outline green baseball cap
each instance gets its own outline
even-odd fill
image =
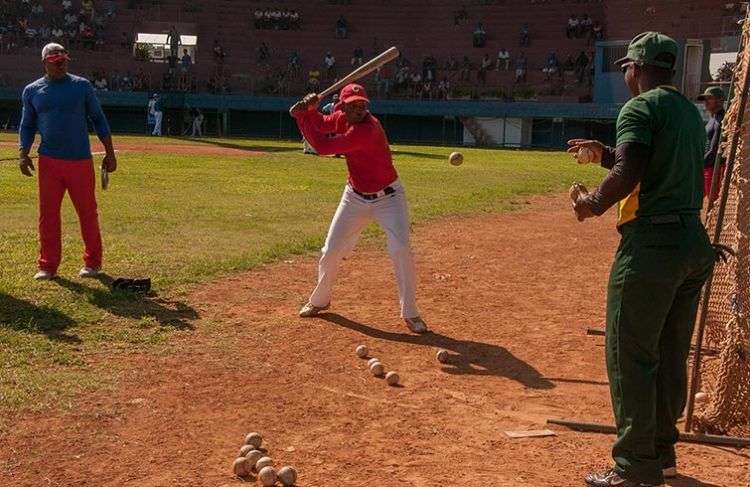
[[[697,98],[698,101],[702,101],[709,97],[714,97],[720,99],[725,99],[725,95],[724,91],[721,87],[717,86],[711,86],[706,89],[703,94],[699,95]]]
[[[674,62],[663,61],[657,58],[663,54],[670,54],[677,60],[678,46],[675,40],[663,34],[656,32],[645,32],[636,36],[630,43],[628,47],[626,56],[616,61],[616,65],[621,65],[627,62],[633,62],[640,65],[646,64],[659,67],[672,69],[674,66]]]

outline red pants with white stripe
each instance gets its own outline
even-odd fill
[[[38,262],[39,269],[55,273],[61,261],[62,250],[61,229],[61,206],[65,191],[69,194],[79,219],[80,227],[85,247],[83,258],[85,266],[97,269],[101,268],[102,260],[102,243],[99,226],[95,190],[95,175],[92,160],[63,160],[40,155],[38,163],[39,196],[40,206],[39,218],[40,254]]]

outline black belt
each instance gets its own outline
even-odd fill
[[[352,189],[356,194],[364,199],[369,201],[377,199],[384,196],[390,195],[396,192],[395,188],[388,186],[379,192],[373,193],[364,193],[359,191],[352,187]]]

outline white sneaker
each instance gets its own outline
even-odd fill
[[[98,276],[102,270],[98,269],[89,267],[83,267],[79,272],[79,277],[86,278],[92,278]]]
[[[303,318],[308,318],[317,316],[321,313],[329,309],[330,304],[322,307],[318,307],[313,305],[309,302],[300,309],[299,316]]]
[[[50,280],[54,278],[55,274],[51,272],[44,270],[39,270],[33,277],[33,279],[38,280]]]

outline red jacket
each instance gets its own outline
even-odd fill
[[[349,173],[349,182],[355,190],[365,193],[377,193],[394,182],[398,176],[393,164],[387,137],[378,119],[368,113],[362,122],[350,126],[343,111],[336,111],[330,115],[324,116],[317,111],[305,111],[295,115],[298,127],[309,144],[321,155],[345,154]],[[325,134],[337,134],[331,138]]]

